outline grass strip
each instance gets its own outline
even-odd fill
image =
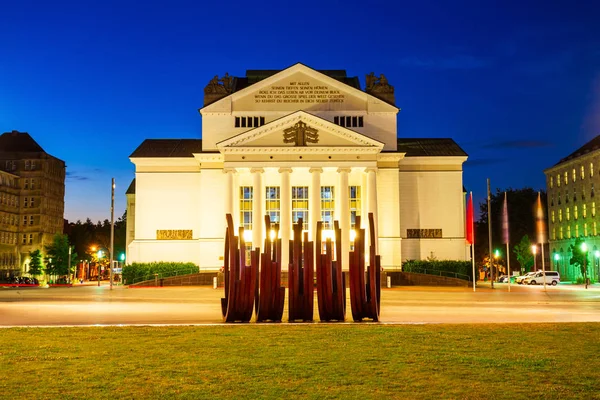
[[[600,324],[577,324],[435,325],[263,325],[259,324],[197,327],[97,327],[75,328],[20,328],[0,330],[0,399],[130,399],[139,398],[184,399],[253,399],[257,398],[362,399],[402,398],[411,399],[567,399],[600,399]]]

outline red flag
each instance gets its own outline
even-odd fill
[[[508,216],[507,197],[507,193],[505,192],[504,202],[503,207],[502,221],[503,237],[503,243],[508,245],[509,241],[509,223]]]
[[[473,201],[473,197],[471,191],[467,204],[466,227],[466,240],[469,244],[473,245],[475,240],[474,233],[474,224]]]
[[[541,195],[538,191],[538,196],[536,210],[536,221],[537,239],[538,243],[542,244],[546,242],[546,227],[543,208],[541,200]]]

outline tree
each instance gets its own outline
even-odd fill
[[[492,226],[492,248],[502,248],[506,246],[502,244],[502,211],[505,191],[507,192],[509,225],[509,236],[512,244],[527,234],[530,239],[536,236],[536,225],[535,206],[537,201],[538,191],[528,187],[520,189],[515,189],[509,188],[504,190],[497,189],[495,194],[491,194]],[[488,217],[487,202],[483,202],[479,204],[480,210],[480,218],[476,224],[475,257],[479,260],[483,260],[488,254]],[[517,258],[515,253],[510,255],[511,270],[515,270],[523,268]],[[546,193],[541,190],[542,204],[547,204]]]
[[[516,256],[518,262],[521,267],[525,272],[530,272],[534,264],[534,256],[531,250],[532,244],[530,240],[528,235],[524,235],[519,243],[513,247],[513,251]]]
[[[586,269],[589,264],[587,261],[584,263],[585,258],[587,258],[587,250],[585,253],[582,249],[583,242],[581,238],[577,237],[574,243],[570,245],[570,249],[572,256],[570,260],[570,264],[580,268],[581,274],[582,276],[586,276]]]
[[[35,277],[36,276],[41,275],[43,272],[43,268],[42,255],[40,251],[41,250],[35,250],[29,253],[30,256],[29,273],[29,274]]]
[[[50,245],[45,247],[48,261],[46,272],[50,275],[66,275],[70,273],[68,269],[69,261],[69,250],[70,244],[67,235],[61,234],[56,234],[53,238],[53,243]],[[77,253],[71,253],[71,259],[73,260],[77,259]]]

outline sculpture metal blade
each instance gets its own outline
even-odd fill
[[[345,279],[342,269],[341,262],[342,258],[341,243],[341,231],[339,227],[338,221],[334,221],[334,230],[335,240],[332,244],[331,238],[327,238],[325,242],[325,254],[322,254],[322,223],[320,220],[317,224],[316,241],[318,248],[316,255],[317,287],[319,314],[321,321],[344,321],[345,317],[346,301],[346,290]],[[333,260],[333,253],[335,250],[335,260]]]
[[[250,265],[246,266],[246,250],[243,236],[244,228],[239,228],[239,237],[234,235],[233,219],[230,213],[226,215],[227,225],[225,240],[224,263],[225,289],[225,297],[221,299],[221,305],[223,318],[225,322],[249,322],[252,316],[254,307],[257,281],[257,276],[259,261],[259,247],[250,252]]]
[[[314,251],[313,242],[309,242],[307,233],[304,234],[304,241],[302,241],[302,232],[303,220],[300,218],[293,226],[294,238],[290,242],[288,277],[289,294],[288,305],[288,319],[290,322],[298,320],[307,321],[313,321],[314,305],[314,267],[313,263]]]
[[[349,259],[350,263],[349,268],[350,290],[351,308],[354,321],[361,321],[365,318],[371,319],[375,322],[379,321],[381,289],[381,269],[380,256],[376,254],[374,219],[373,213],[369,213],[369,229],[370,235],[369,264],[365,275],[365,229],[360,228],[360,216],[356,216],[356,234],[354,242],[354,251],[351,251]]]
[[[268,321],[281,322],[284,307],[285,291],[285,287],[281,285],[281,266],[282,244],[278,234],[279,228],[277,224],[271,227],[270,218],[267,214],[265,217],[265,224],[267,235],[264,244],[264,251],[261,255],[260,276],[260,285],[256,287],[256,307],[257,321],[260,322]],[[270,239],[269,235],[272,230],[274,233],[274,239]]]

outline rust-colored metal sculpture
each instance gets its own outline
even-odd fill
[[[316,241],[318,248],[316,256],[317,290],[320,321],[344,321],[346,305],[345,280],[341,264],[342,257],[341,244],[341,232],[337,220],[334,223],[334,232],[335,240],[333,243],[330,237],[325,240],[325,254],[322,254],[322,222],[317,223]],[[335,260],[332,259],[335,250]]]
[[[360,228],[360,216],[356,216],[356,234],[354,242],[354,251],[350,251],[349,264],[350,296],[352,313],[354,321],[361,321],[365,318],[369,318],[376,322],[379,321],[380,302],[381,292],[380,286],[381,282],[381,269],[380,256],[376,255],[375,236],[375,229],[373,213],[368,213],[369,223],[370,240],[369,257],[369,264],[365,273],[365,229]]]
[[[257,248],[251,251],[251,261],[249,266],[246,265],[246,250],[243,236],[244,228],[239,228],[239,237],[234,235],[234,231],[233,220],[231,214],[226,214],[227,226],[225,240],[224,263],[225,293],[225,297],[221,299],[221,303],[223,318],[225,322],[249,322],[253,312],[255,299],[260,250]]]
[[[290,322],[298,320],[307,321],[313,321],[314,305],[314,264],[313,262],[314,250],[313,242],[308,242],[308,233],[304,233],[304,242],[302,239],[302,230],[303,222],[301,218],[293,225],[294,239],[290,241],[288,277],[289,296],[288,305],[288,318]]]
[[[257,294],[256,299],[256,313],[258,322],[270,321],[281,322],[284,307],[285,291],[285,287],[281,285],[281,267],[282,245],[281,240],[278,236],[278,232],[279,228],[277,224],[271,227],[270,218],[267,214],[265,217],[265,224],[267,235],[264,246],[264,251],[261,255],[260,276],[260,285],[256,287]],[[272,229],[274,233],[274,240],[268,237]]]

